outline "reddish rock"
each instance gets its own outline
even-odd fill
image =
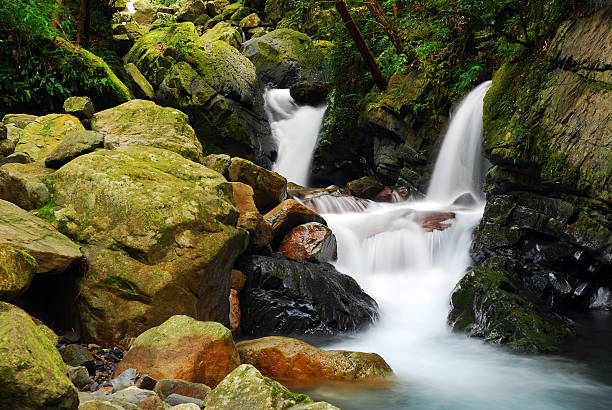
[[[211,390],[211,388],[201,383],[193,383],[178,379],[164,379],[158,381],[154,389],[154,392],[163,399],[167,398],[170,394],[178,394],[203,400]]]
[[[437,230],[442,231],[450,227],[452,225],[449,223],[442,223],[445,221],[455,218],[455,212],[433,212],[431,213],[423,214],[416,217],[415,222],[421,225],[424,230],[428,232],[432,232],[433,230]]]
[[[238,291],[234,289],[230,289],[229,302],[230,306],[229,317],[229,321],[232,332],[238,332],[240,325],[241,316],[240,305],[238,295]]]
[[[275,336],[239,342],[237,346],[242,364],[253,364],[263,375],[288,385],[306,385],[328,381],[377,381],[382,382],[389,379],[393,375],[393,371],[383,358],[374,353],[367,353],[336,350],[321,350],[297,339]]]
[[[272,225],[273,233],[273,240],[279,243],[291,229],[299,225],[311,222],[316,222],[326,224],[324,219],[320,215],[293,199],[289,199],[282,202],[270,211],[264,215],[264,219]]]
[[[273,232],[272,227],[263,217],[259,212],[254,201],[254,192],[252,187],[246,184],[239,182],[232,182],[234,198],[240,213],[237,226],[249,231],[249,244],[256,249],[266,246],[272,239]]]
[[[233,269],[231,272],[230,281],[230,288],[235,289],[238,291],[241,291],[246,283],[247,278],[246,277],[241,271]]]
[[[228,169],[228,176],[230,181],[237,182],[241,182],[251,186],[254,191],[253,199],[257,207],[261,212],[265,212],[286,198],[287,192],[287,182],[285,178],[278,174],[257,165],[245,159],[235,157],[231,159],[231,163]]]
[[[331,230],[325,225],[315,222],[310,222],[292,229],[284,238],[279,247],[278,252],[294,259],[306,259],[323,262],[328,262],[337,259],[337,246],[336,239]]]
[[[214,387],[240,363],[230,330],[216,322],[202,322],[183,315],[175,315],[159,326],[149,329],[137,337],[129,350],[115,368],[115,377],[128,368],[133,368],[142,374],[146,374],[158,380],[165,379],[180,379]]]

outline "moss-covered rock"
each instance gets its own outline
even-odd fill
[[[183,0],[180,2],[180,6],[176,14],[177,21],[182,22],[186,22],[188,21],[193,22],[197,20],[200,16],[206,13],[207,9],[207,5],[205,1],[201,0]]]
[[[254,190],[254,194],[253,198],[258,209],[263,213],[275,206],[286,197],[287,182],[285,178],[275,172],[266,169],[257,165],[252,162],[242,158],[231,158],[231,163],[228,169],[229,180],[236,182],[241,182],[251,186]]]
[[[561,345],[574,334],[572,329],[558,317],[539,309],[522,294],[505,269],[502,261],[498,259],[489,259],[484,263],[467,273],[454,290],[451,299],[452,305],[449,320],[455,330],[464,331],[472,336],[483,337],[487,341],[507,345],[516,351],[533,353],[558,351]]]
[[[257,13],[252,13],[240,20],[239,25],[242,29],[246,30],[247,29],[251,29],[259,26],[262,22],[260,18]]]
[[[0,199],[0,244],[8,245],[26,252],[35,258],[38,264],[38,272],[63,272],[73,263],[80,259],[82,255],[78,246],[48,223],[11,203]]]
[[[124,66],[127,76],[128,74],[129,83],[134,94],[136,98],[143,99],[148,99],[153,100],[155,97],[155,93],[153,88],[147,80],[133,63],[129,63]]]
[[[66,114],[50,114],[36,119],[25,126],[15,149],[15,152],[24,152],[28,154],[36,161],[41,161],[65,138],[67,134],[73,131],[84,130],[84,128],[80,121],[74,116]]]
[[[90,98],[85,96],[86,97],[70,97],[65,100],[63,105],[63,109],[66,114],[72,115],[82,120],[86,120],[91,118],[95,112],[93,104]]]
[[[7,245],[0,245],[0,300],[12,300],[24,292],[29,286],[38,268],[36,260],[25,252],[19,250]]]
[[[239,31],[227,22],[223,21],[218,23],[212,28],[206,31],[201,37],[202,40],[209,42],[220,40],[225,42],[236,49],[240,49],[242,41],[242,37]]]
[[[68,134],[54,149],[45,159],[45,166],[56,169],[75,158],[79,156],[93,151],[97,148],[101,148],[105,140],[103,134],[93,131],[75,131]]]
[[[187,115],[173,108],[157,106],[154,102],[146,100],[133,100],[116,107],[96,113],[91,122],[92,130],[104,134],[104,146],[109,149],[130,145],[149,146],[161,148],[178,153],[192,161],[201,162],[203,157],[201,145],[197,138],[193,129],[189,124]]]
[[[252,14],[256,14],[257,10],[251,7],[245,6],[243,6],[239,8],[228,18],[231,20],[235,22],[239,22],[246,17]]]
[[[228,319],[228,300],[230,271],[235,259],[246,246],[247,233],[235,227],[239,214],[235,206],[231,185],[219,174],[202,165],[192,162],[173,152],[151,147],[126,146],[113,151],[99,150],[79,157],[65,165],[49,178],[57,191],[56,201],[65,208],[55,211],[59,229],[76,239],[86,242],[85,250],[90,266],[88,278],[80,284],[80,308],[85,338],[106,344],[116,343],[126,337],[134,337],[150,327],[158,325],[174,314],[183,314],[203,320],[213,320],[226,323]]]
[[[51,174],[53,170],[46,168],[40,163],[31,163],[27,164],[13,163],[8,163],[0,167],[0,198],[13,203],[26,210],[38,209],[44,206],[50,201],[51,197],[48,187],[44,182],[46,177]]]
[[[279,383],[264,376],[253,366],[248,364],[243,364],[230,373],[220,384],[207,395],[204,402],[205,408],[213,410],[218,409],[241,409],[246,408],[244,403],[248,403],[248,408],[254,410],[275,410],[297,408],[305,409],[309,405],[315,405],[315,409],[328,410],[337,410],[337,407],[324,402],[315,403],[307,395],[292,393]]]
[[[324,68],[324,53],[317,47],[307,35],[291,29],[277,29],[257,38],[253,38],[243,44],[243,52],[255,65],[259,79],[264,83],[273,83],[279,88],[288,88],[297,83],[307,81],[321,81],[325,79]]]
[[[17,410],[38,408],[69,409],[76,409],[79,403],[77,390],[66,375],[67,369],[54,345],[56,341],[49,337],[43,326],[37,326],[34,320],[22,310],[8,303],[0,302],[0,407]]]
[[[135,368],[140,374],[146,374],[158,380],[163,379],[180,379],[190,382],[200,383],[214,387],[226,376],[240,364],[240,359],[233,341],[231,331],[219,323],[198,321],[190,317],[182,315],[176,315],[171,317],[159,326],[149,329],[136,338],[128,351],[115,369],[116,375],[129,368]]]

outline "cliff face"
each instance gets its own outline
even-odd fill
[[[610,214],[612,192],[612,7],[605,8],[567,20],[558,29],[547,50],[538,57],[507,62],[495,75],[492,86],[485,99],[483,153],[494,164],[487,176],[487,204],[473,249],[476,266],[459,284],[453,298],[453,308],[449,318],[456,328],[464,329],[476,335],[529,350],[554,350],[567,332],[555,333],[547,332],[548,324],[565,328],[561,316],[567,308],[583,307],[600,308],[612,305],[610,297],[606,300],[606,289],[612,289],[612,218]],[[510,295],[519,295],[526,299],[512,298],[502,312],[488,310],[495,300]],[[512,316],[526,309],[539,320],[516,321]],[[540,318],[547,324],[534,334],[520,332],[521,327],[540,325]],[[466,288],[474,289],[465,298]],[[486,280],[493,275],[497,281]]]

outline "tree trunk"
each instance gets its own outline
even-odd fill
[[[401,41],[397,33],[392,24],[389,20],[378,0],[365,0],[365,4],[370,12],[379,24],[380,24],[392,43],[395,49],[398,54],[403,54],[404,52]]]
[[[87,47],[89,40],[89,0],[79,0],[80,3],[79,8],[78,20],[77,31],[77,43],[83,47]]]
[[[340,0],[335,1],[335,6],[360,53],[364,61],[372,75],[376,84],[381,91],[385,90],[387,86],[387,83],[380,70],[360,31],[352,17],[344,1]]]

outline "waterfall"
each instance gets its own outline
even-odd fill
[[[491,82],[486,82],[475,89],[464,99],[452,117],[439,155],[427,198],[422,201],[390,203],[375,203],[371,206],[358,206],[353,199],[339,198],[331,195],[312,198],[306,204],[320,211],[337,238],[338,252],[337,269],[354,277],[359,283],[380,305],[380,320],[364,333],[342,337],[343,341],[325,348],[377,352],[394,368],[396,379],[392,388],[380,390],[348,390],[335,386],[321,387],[309,392],[315,398],[329,401],[345,409],[573,409],[594,397],[607,397],[611,389],[585,379],[573,363],[543,357],[514,355],[496,347],[451,331],[446,323],[452,290],[465,273],[470,263],[469,251],[474,231],[484,212],[481,187],[485,164],[480,154],[483,98]],[[430,217],[444,220],[440,230],[425,231],[423,222]],[[478,200],[453,203],[456,197],[466,192]]]
[[[269,89],[264,92],[265,109],[271,128],[273,137],[277,145],[277,159],[273,166],[273,170],[285,177],[289,181],[300,185],[307,186],[309,177],[312,158],[316,145],[326,108],[325,104],[316,107],[296,104],[290,94],[288,89]]]
[[[462,194],[468,193],[477,198],[482,197],[482,183],[487,162],[481,154],[483,99],[492,82],[488,81],[483,83],[469,93],[459,105],[456,111],[451,117],[451,122],[444,138],[442,146],[436,162],[434,170],[429,186],[427,197],[431,200],[445,203],[449,203]]]

